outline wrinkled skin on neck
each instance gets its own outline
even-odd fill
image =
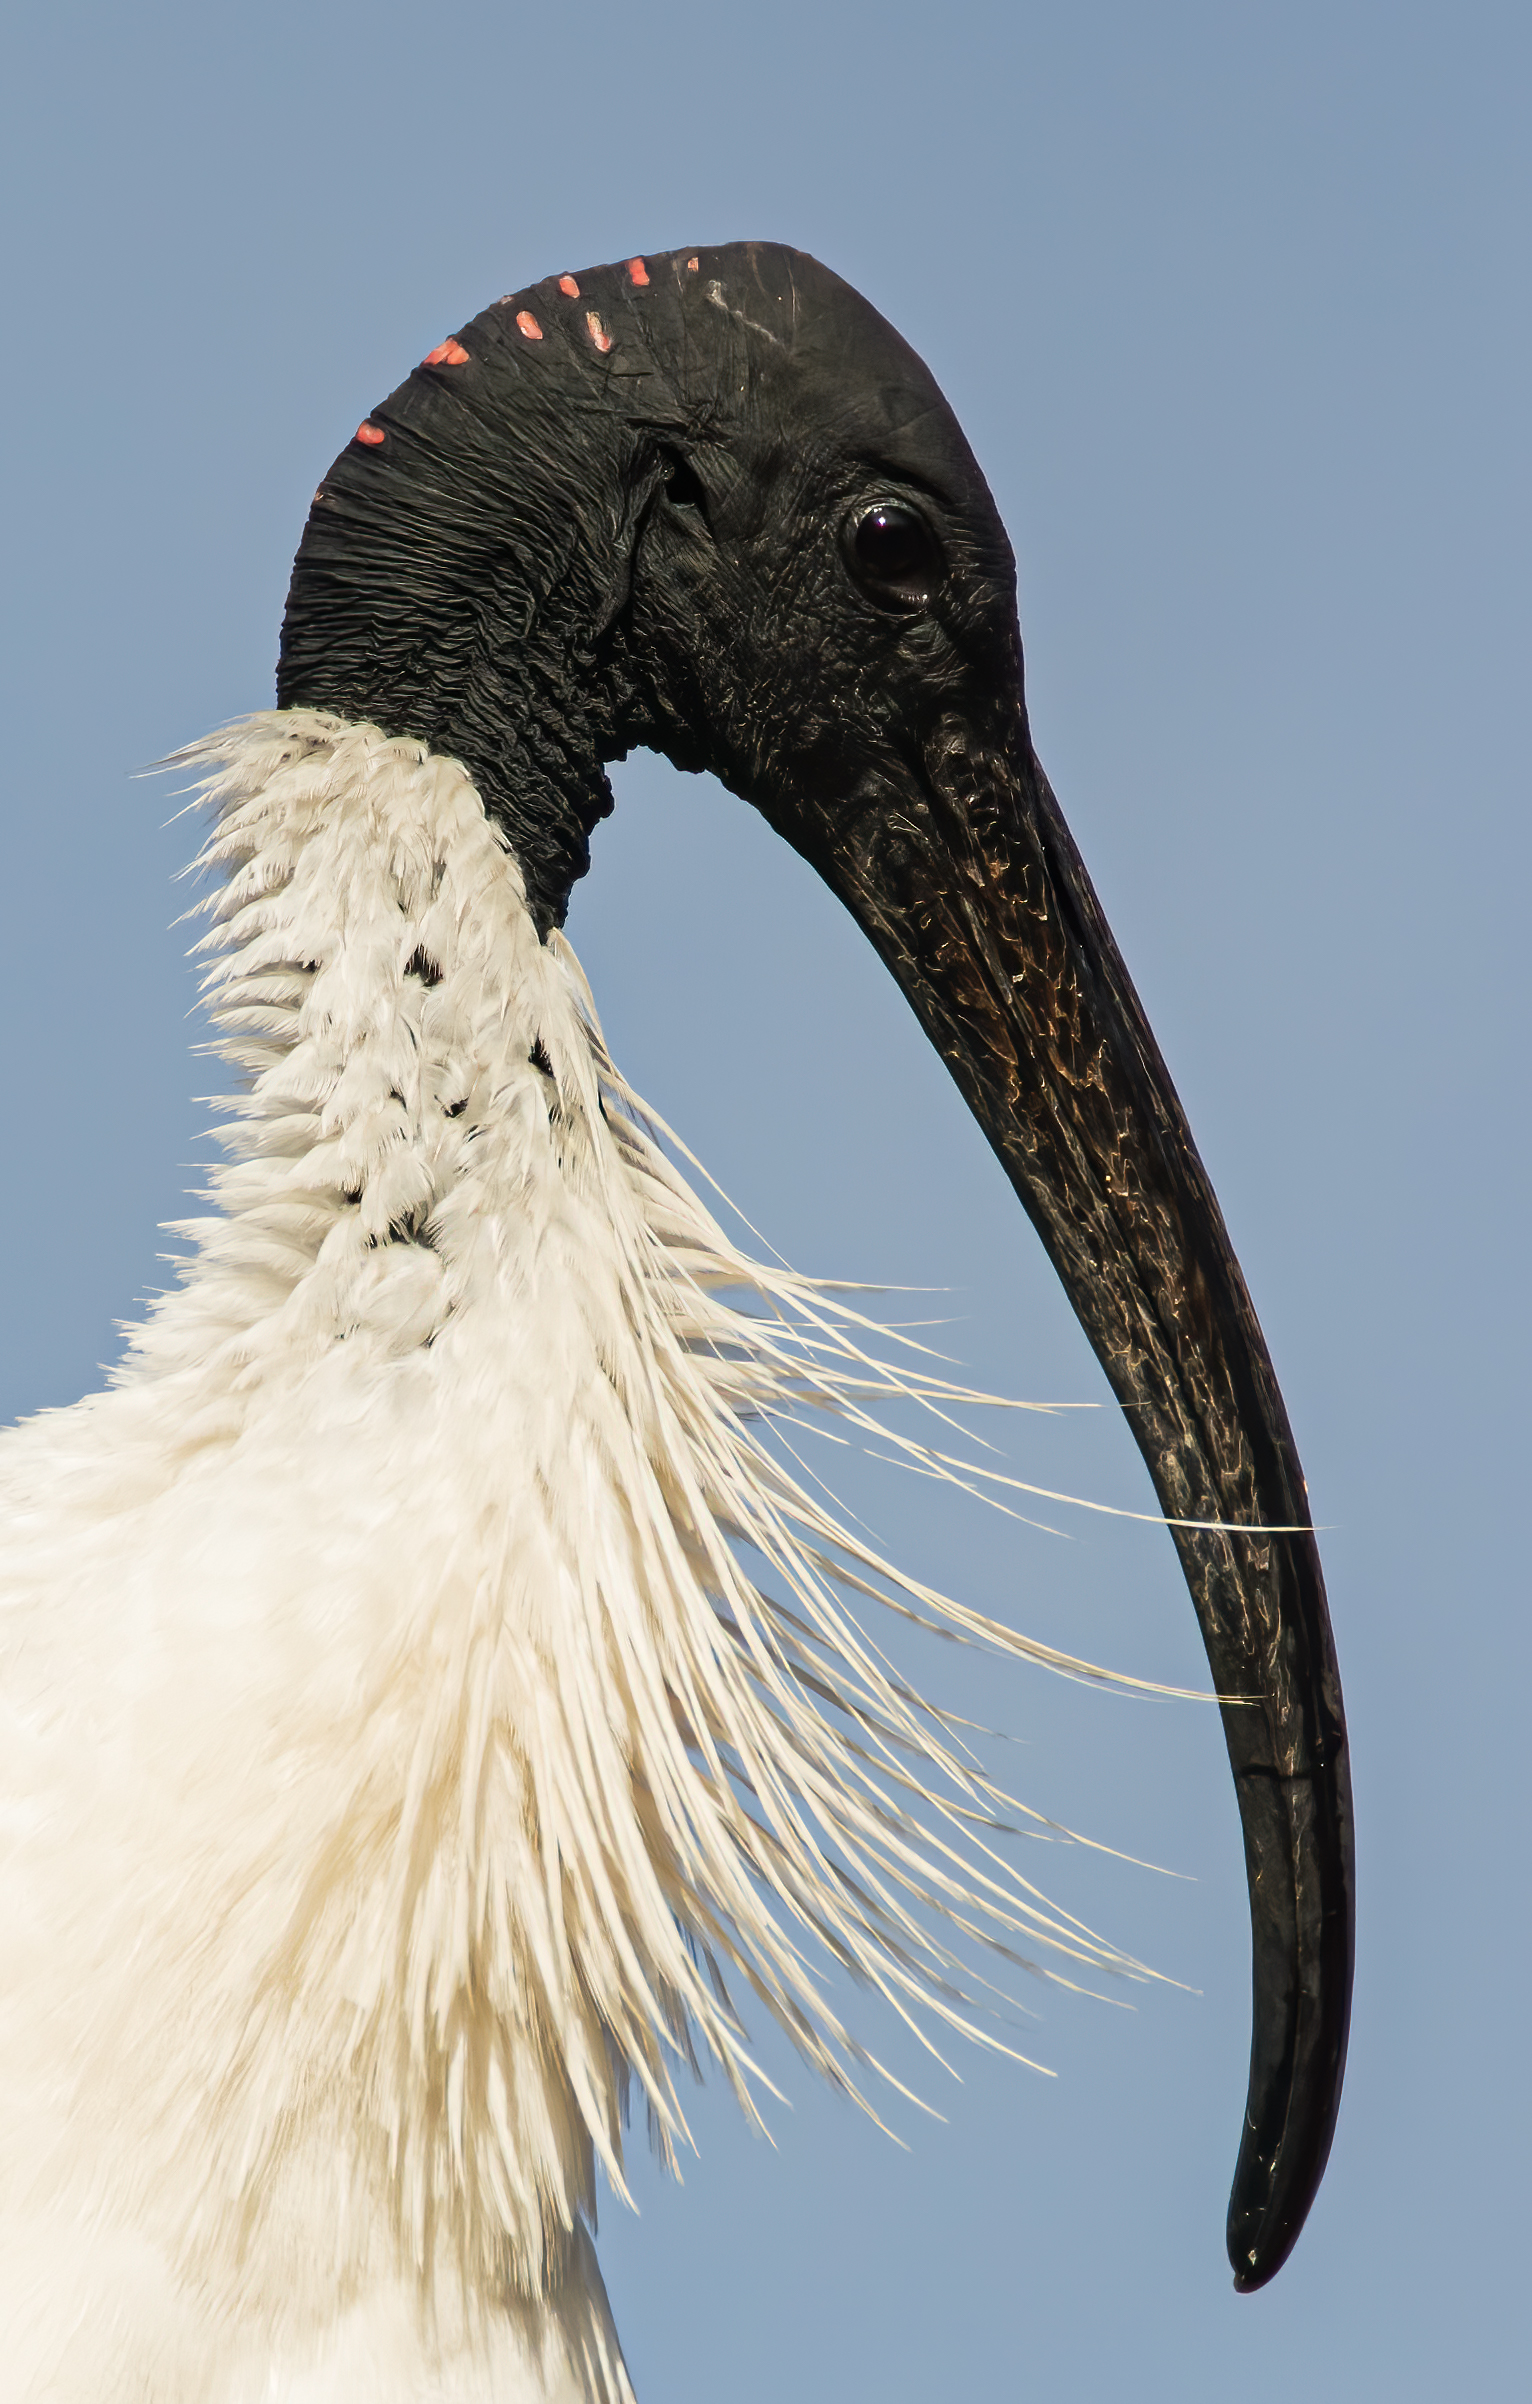
[[[638,743],[717,777],[757,807],[843,899],[900,984],[1032,1217],[1138,1440],[1162,1505],[1173,1529],[1219,1693],[1245,1838],[1251,1892],[1254,2004],[1251,2079],[1227,2234],[1238,2286],[1264,2284],[1293,2245],[1329,2154],[1344,2064],[1351,1982],[1353,1849],[1344,1717],[1324,1590],[1296,1450],[1258,1321],[1177,1096],[1028,736],[1011,550],[978,466],[928,370],[871,307],[810,258],[771,245],[740,245],[552,278],[487,310],[382,405],[321,486],[294,572],[279,697],[369,719],[461,757],[518,851],[541,930],[561,922],[596,819],[611,805],[603,764]],[[879,508],[916,530],[924,563],[908,590],[869,574],[863,531]]]

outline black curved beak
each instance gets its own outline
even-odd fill
[[[1172,1527],[1219,1699],[1243,1825],[1252,1921],[1254,2012],[1248,2097],[1226,2232],[1237,2289],[1255,2290],[1276,2274],[1296,2240],[1327,2164],[1347,2046],[1354,1935],[1354,1856],[1348,1756],[1339,1673],[1303,1477],[1266,1344],[1182,1107],[1022,720],[989,747],[949,720],[917,773],[869,777],[851,802],[784,831],[839,893],[893,972],[1024,1202],[1133,1429],[1167,1519],[1227,1523],[1220,1528]]]

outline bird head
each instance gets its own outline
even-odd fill
[[[1297,1454],[1262,1332],[1171,1080],[1029,738],[1011,549],[981,472],[930,371],[868,303],[811,258],[776,245],[738,244],[563,275],[502,299],[442,345],[367,419],[320,486],[295,566],[279,671],[279,700],[374,722],[462,760],[514,847],[540,931],[560,923],[609,795],[604,765],[637,744],[714,775],[757,808],[836,891],[889,966],[1034,1221],[1139,1443],[1180,1555],[1218,1691],[1244,1831],[1252,1914],[1254,2013],[1250,2082],[1227,2230],[1237,2286],[1261,2286],[1291,2251],[1324,2169],[1337,2112],[1350,2012],[1354,1848],[1344,1718],[1324,1587]]]

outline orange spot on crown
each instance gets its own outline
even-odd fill
[[[628,270],[631,280],[635,287],[643,287],[649,284],[649,279],[644,261],[641,257],[635,257],[628,262]]]
[[[368,421],[363,421],[358,427],[355,439],[365,445],[372,446],[381,445],[385,439],[385,433],[383,429]]]
[[[530,311],[522,310],[517,313],[516,322],[518,328],[527,339],[540,341],[543,337],[542,330],[538,322]]]
[[[698,272],[699,268],[699,261],[698,257],[694,255],[689,258],[687,262],[687,267],[689,272]]]
[[[469,353],[456,339],[450,338],[426,354],[423,364],[437,366],[444,364],[461,365],[469,361]]]
[[[613,337],[605,331],[598,315],[593,312],[587,314],[586,323],[592,340],[597,350],[604,354],[609,352],[613,346]]]
[[[574,275],[563,275],[558,280],[558,289],[567,296],[576,298],[580,297],[580,289]]]

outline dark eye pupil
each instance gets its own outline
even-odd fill
[[[871,598],[896,606],[917,608],[928,602],[942,573],[940,555],[930,528],[914,507],[888,500],[865,510],[850,528],[849,552],[853,570]]]

